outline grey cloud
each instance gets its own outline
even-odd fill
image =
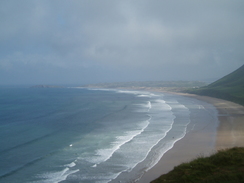
[[[208,1],[177,0],[171,1],[146,0],[136,1],[119,1],[107,0],[103,1],[75,0],[66,1],[62,0],[49,1],[45,0],[30,1],[4,0],[0,2],[0,49],[0,83],[23,83],[27,82],[28,75],[32,75],[32,82],[48,82],[61,82],[76,83],[124,80],[205,79],[209,77],[216,78],[228,73],[242,65],[244,56],[243,50],[244,44],[244,26],[243,22],[244,16],[244,2],[240,0],[229,1],[225,0],[221,1],[216,0]],[[19,68],[23,70],[20,75]],[[12,75],[10,79],[4,79]],[[17,82],[14,78],[19,78]]]

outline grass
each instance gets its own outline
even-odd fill
[[[150,183],[237,183],[244,182],[244,147],[236,147],[230,149],[218,151],[216,154],[214,154],[209,157],[200,157],[190,162],[181,164],[168,173],[161,176],[157,179]]]

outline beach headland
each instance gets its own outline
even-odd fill
[[[220,99],[204,96],[200,96],[192,94],[182,93],[173,93],[179,95],[183,95],[187,97],[192,97],[209,103],[216,107],[218,111],[219,126],[217,128],[217,132],[213,132],[210,124],[205,128],[199,131],[192,131],[187,134],[184,138],[179,141],[175,143],[174,147],[164,154],[160,161],[151,169],[142,176],[138,183],[148,183],[153,180],[157,178],[161,175],[169,172],[176,166],[182,163],[191,161],[199,156],[206,156],[210,155],[214,153],[218,150],[223,149],[234,147],[244,147],[244,106],[228,101]],[[212,143],[215,143],[215,148],[208,145]],[[215,136],[214,140],[210,134],[215,133],[216,137]]]

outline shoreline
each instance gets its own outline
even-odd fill
[[[184,93],[179,93],[164,91],[155,91],[158,92],[163,92],[170,93],[187,97],[191,97],[212,104],[218,111],[218,116],[219,124],[216,130],[216,136],[214,140],[208,133],[212,133],[209,125],[204,129],[200,131],[192,131],[187,134],[184,138],[177,142],[175,144],[173,148],[166,152],[159,162],[151,169],[144,174],[137,183],[147,183],[170,171],[176,166],[180,165],[181,163],[188,162],[200,156],[208,156],[216,152],[217,150],[229,148],[237,146],[244,146],[244,106],[228,101],[220,99],[210,97]],[[207,145],[213,142],[215,143],[215,147],[211,147]]]

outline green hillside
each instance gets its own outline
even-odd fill
[[[150,183],[237,183],[244,182],[244,148],[242,147],[228,149],[226,150],[222,150],[213,155],[209,157],[201,157],[194,160],[188,163],[184,163],[176,167],[168,173],[161,176],[157,179]]]
[[[231,101],[244,105],[244,65],[238,69],[213,83],[207,86],[196,89],[187,90],[186,92],[200,95],[204,95],[223,99]]]

